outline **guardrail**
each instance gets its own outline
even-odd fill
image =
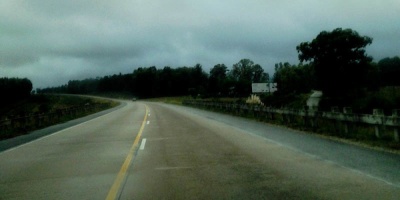
[[[348,107],[344,108],[341,113],[338,107],[333,107],[331,112],[323,112],[306,107],[302,110],[282,109],[273,108],[256,105],[231,103],[225,103],[194,100],[186,100],[182,104],[191,106],[209,109],[215,109],[236,114],[251,114],[255,117],[264,120],[271,121],[280,116],[280,120],[288,124],[301,122],[304,125],[310,127],[314,130],[317,128],[321,119],[331,121],[334,125],[337,132],[339,126],[346,135],[356,123],[375,127],[374,128],[375,138],[381,138],[383,130],[386,130],[386,127],[390,127],[393,131],[393,140],[399,143],[400,114],[400,110],[393,110],[393,114],[390,116],[384,116],[382,109],[374,109],[372,114],[358,114],[352,113],[352,109]]]

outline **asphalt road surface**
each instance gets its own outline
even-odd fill
[[[400,199],[400,155],[385,153],[324,139],[313,135],[250,120],[189,108],[158,103],[142,102],[128,102],[118,109],[101,116],[95,116],[91,119],[24,144],[0,152],[0,199]]]

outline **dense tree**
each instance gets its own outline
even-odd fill
[[[265,71],[262,68],[259,64],[254,64],[254,62],[249,59],[243,59],[238,62],[239,63],[234,64],[232,69],[230,73],[229,74],[231,78],[235,81],[235,86],[234,84],[236,94],[240,96],[248,96],[251,92],[251,83],[266,82],[268,81],[268,74],[263,72]]]
[[[63,85],[55,87],[42,88],[38,88],[36,89],[36,93],[40,94],[44,94],[57,93],[61,94],[62,93],[68,93],[68,89],[67,91],[68,85],[66,84],[64,85]]]
[[[192,77],[192,88],[194,89],[194,93],[192,93],[192,97],[194,95],[205,95],[208,81],[208,74],[203,71],[202,66],[201,64],[197,64],[192,68],[191,72],[192,70],[190,77]]]
[[[255,83],[259,83],[268,82],[269,80],[269,76],[268,74],[264,72],[263,68],[258,64],[256,64],[252,66],[252,82]]]
[[[22,79],[18,78],[11,78],[3,77],[5,78],[0,78],[0,94],[1,92],[2,96],[0,99],[1,106],[4,106],[4,104],[13,103],[11,102],[22,100],[27,98],[30,97],[32,89],[32,83],[29,79],[25,78]]]
[[[226,89],[227,85],[226,87],[227,82],[226,81],[227,77],[227,73],[226,72],[228,71],[227,67],[223,64],[217,64],[210,70],[209,83],[209,88],[208,90],[211,96],[218,96],[229,93],[228,92],[228,90]]]
[[[181,67],[173,69],[170,67],[164,67],[164,69],[158,69],[154,66],[145,68],[140,67],[129,74],[115,74],[111,76],[106,76],[102,78],[79,80],[72,80],[68,82],[68,84],[62,86],[42,89],[37,89],[37,93],[59,93],[82,94],[117,93],[131,94],[131,95],[143,98],[166,96],[191,95],[205,94],[206,92],[208,80],[208,75],[203,70],[201,64],[197,64],[193,67]]]
[[[381,86],[381,75],[379,67],[377,63],[373,62],[371,62],[370,64],[369,62],[368,70],[366,76],[365,86],[368,92],[369,91],[378,91]]]
[[[301,62],[306,61],[310,61],[310,64],[314,67],[318,89],[321,89],[326,96],[337,97],[343,97],[347,95],[352,94],[365,83],[365,78],[368,71],[369,64],[373,59],[365,54],[365,48],[366,46],[372,43],[372,38],[365,36],[360,36],[357,32],[350,29],[345,29],[337,28],[331,32],[323,31],[311,42],[304,42],[297,46],[296,48],[299,54],[299,58]]]
[[[145,68],[139,68],[134,71],[132,77],[133,75],[133,83],[132,88],[133,86],[134,95],[141,97],[153,97],[157,96],[156,86],[157,74],[157,70],[155,66],[151,66],[153,67]]]
[[[261,66],[248,59],[243,59],[235,64],[229,74],[227,73],[228,69],[224,64],[219,64],[213,67],[210,71],[210,75],[205,72],[201,64],[197,64],[192,67],[185,67],[172,68],[167,66],[162,69],[158,69],[154,66],[145,68],[141,67],[135,70],[130,74],[115,74],[111,76],[106,76],[102,78],[69,81],[68,84],[59,87],[42,89],[36,89],[40,93],[52,92],[59,93],[84,94],[107,93],[130,93],[134,96],[144,98],[166,96],[175,96],[190,95],[195,97],[199,96],[246,96],[251,93],[251,82],[267,82],[269,78],[268,74],[264,72]]]
[[[130,84],[132,83],[132,79],[131,74],[127,74],[123,75],[120,73],[119,75],[115,74],[111,76],[106,76],[102,78],[98,79],[97,87],[98,88],[93,91],[89,92],[92,93],[100,92],[105,93],[123,92],[131,90],[130,89]]]
[[[282,95],[292,94],[296,95],[304,93],[308,93],[315,85],[314,81],[315,79],[313,69],[310,65],[306,64],[307,65],[291,65],[287,63],[280,63],[275,65],[275,73],[273,79],[277,84],[278,89],[277,94]]]
[[[396,56],[392,58],[385,58],[379,61],[378,64],[379,69],[381,74],[381,81],[383,86],[400,86],[400,57]]]
[[[193,93],[194,91],[191,78],[190,76],[191,74],[191,69],[188,67],[180,67],[174,70],[174,71],[172,80],[174,92],[173,90],[173,96],[189,95],[189,90],[193,90],[191,92]]]
[[[207,87],[208,78],[207,74],[203,71],[201,64],[197,64],[193,67],[180,67],[174,70],[173,76],[174,96],[181,95],[188,95],[196,96],[204,94]]]
[[[245,81],[251,83],[253,74],[252,75],[252,70],[254,63],[254,62],[249,59],[243,59],[238,62],[239,63],[234,64],[231,72],[231,76],[237,81]]]
[[[173,76],[174,71],[171,67],[167,66],[166,65],[163,69],[158,71],[158,89],[157,87],[158,95],[161,96],[174,96]]]

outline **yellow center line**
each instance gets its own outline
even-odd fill
[[[148,108],[145,104],[145,108],[146,112],[140,129],[137,136],[136,137],[132,146],[131,147],[129,152],[117,176],[112,186],[107,195],[106,200],[112,200],[116,199],[116,197],[120,189],[121,184],[124,180],[126,176],[126,173],[129,168],[131,161],[134,157],[134,154],[136,150],[143,131],[146,124],[148,113]]]

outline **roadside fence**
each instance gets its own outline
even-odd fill
[[[356,129],[360,127],[372,127],[376,138],[389,138],[397,143],[400,142],[399,138],[400,118],[400,110],[393,110],[392,116],[385,116],[382,109],[373,109],[372,114],[359,114],[353,113],[351,108],[346,107],[341,110],[337,107],[332,107],[331,112],[322,112],[315,109],[309,108],[307,106],[300,110],[271,108],[258,105],[214,102],[197,100],[185,100],[182,104],[189,106],[212,110],[216,110],[237,115],[249,115],[261,121],[273,122],[277,121],[288,125],[305,127],[315,131],[323,126],[331,131],[341,134],[348,135]]]

